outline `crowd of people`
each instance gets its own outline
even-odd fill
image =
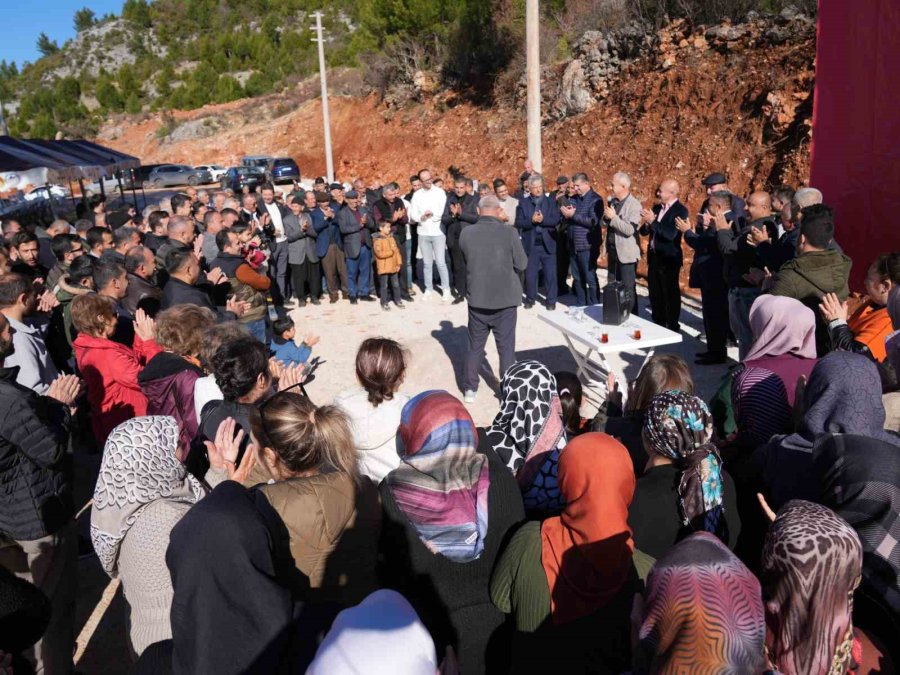
[[[100,452],[100,467],[90,507],[90,543],[104,571],[120,581],[129,610],[129,653],[107,657],[132,661],[136,673],[531,673],[781,673],[793,675],[894,672],[900,628],[900,383],[900,252],[867,261],[866,296],[850,312],[849,261],[835,241],[834,214],[814,187],[732,194],[722,173],[704,179],[708,197],[693,221],[673,178],[661,182],[654,207],[634,197],[627,173],[615,173],[603,198],[584,172],[559,177],[553,191],[529,163],[515,185],[453,176],[449,192],[428,169],[412,177],[406,197],[398,185],[325,184],[283,195],[269,184],[246,194],[189,189],[143,209],[108,210],[102,195],[83,199],[75,223],[2,221],[0,283],[0,668],[52,674],[72,672],[79,544],[73,498],[73,455]],[[638,312],[637,263],[646,255],[651,317],[660,325],[680,331],[683,243],[694,250],[689,284],[701,291],[706,347],[695,365],[724,364],[730,340],[740,355],[710,402],[697,397],[691,366],[674,354],[654,355],[632,383],[608,380],[606,402],[587,419],[579,377],[515,355],[516,314],[542,300],[549,311],[568,292],[580,306],[599,302],[598,266],[625,288],[626,303]],[[307,389],[317,339],[287,314],[310,303],[375,301],[386,310],[430,298],[468,305],[470,346],[462,400],[447,391],[415,388],[406,378],[409,353],[394,339],[370,336],[358,347],[354,373],[329,373],[356,382],[328,403]],[[500,410],[488,428],[477,428],[469,412],[490,331],[500,354]]]

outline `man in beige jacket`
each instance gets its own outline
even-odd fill
[[[604,208],[604,222],[607,226],[606,244],[608,261],[608,279],[623,282],[629,294],[632,314],[637,314],[638,306],[636,287],[636,271],[637,263],[641,256],[641,250],[638,235],[642,205],[630,192],[631,180],[627,173],[619,172],[612,177],[612,189],[613,197],[608,200]]]

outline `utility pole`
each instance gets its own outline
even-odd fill
[[[312,40],[318,44],[318,53],[321,87],[321,93],[324,133],[324,140],[326,159],[326,175],[328,183],[334,182],[334,171],[332,155],[330,128],[330,119],[329,114],[325,59],[324,52],[324,43],[321,12],[317,11],[314,15],[316,20],[316,24],[312,29],[316,31],[317,37]]]
[[[527,85],[527,127],[528,157],[533,164],[535,171],[542,173],[541,122],[540,63],[540,53],[539,0],[526,0],[526,63]]]

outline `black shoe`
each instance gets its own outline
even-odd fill
[[[710,355],[703,358],[699,358],[695,359],[695,365],[719,365],[727,363],[727,358],[723,356]]]
[[[298,303],[297,303],[300,308],[306,307],[307,303],[306,300],[299,300]]]
[[[556,308],[556,303],[548,303],[546,307],[548,311],[554,311]]]
[[[334,304],[338,302],[338,297],[336,296],[330,296],[329,298],[329,302],[330,304]]]
[[[533,308],[535,303],[532,301],[526,301],[524,304],[524,309],[529,309]]]
[[[317,298],[314,298],[310,300],[313,305],[320,305],[321,303],[319,299]]]
[[[413,298],[410,294],[406,294],[401,296],[403,301],[408,302],[414,302]]]
[[[455,305],[463,303],[465,300],[465,298],[461,296],[457,296],[451,303]]]
[[[384,311],[390,311],[391,308],[389,304],[387,303],[382,303],[381,306]]]
[[[358,304],[358,301],[356,297],[352,297],[348,299],[351,305],[355,305]]]
[[[405,307],[404,303],[402,301],[398,300],[393,303],[399,308],[404,309]]]

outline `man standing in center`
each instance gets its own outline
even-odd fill
[[[689,210],[679,201],[680,184],[673,179],[666,179],[660,184],[659,193],[661,203],[655,206],[652,210],[642,209],[640,235],[649,236],[648,255],[648,281],[652,318],[655,323],[676,332],[680,330],[681,297],[679,282],[679,276],[683,261],[683,254],[681,245],[682,233],[676,226],[676,218],[687,219]]]
[[[433,294],[433,267],[436,263],[438,269],[444,302],[449,303],[452,299],[449,286],[449,276],[445,260],[446,246],[446,237],[441,228],[441,220],[445,208],[447,196],[444,190],[434,185],[431,172],[426,169],[419,172],[422,187],[413,193],[409,215],[411,220],[418,223],[418,245],[423,257],[424,294],[423,299],[427,299]]]
[[[275,202],[275,190],[272,184],[266,183],[261,188],[262,202],[259,206],[259,215],[268,214],[268,222],[272,225],[269,234],[271,239],[270,244],[271,255],[269,261],[269,275],[275,283],[277,294],[273,294],[273,300],[276,305],[282,305],[288,298],[289,293],[288,268],[288,244],[284,229],[283,218],[290,214],[289,208]]]
[[[537,292],[540,272],[543,271],[546,294],[547,308],[552,311],[555,307],[557,299],[557,278],[556,263],[557,229],[560,218],[560,213],[554,200],[545,194],[544,180],[541,174],[533,173],[527,181],[528,192],[520,199],[516,215],[516,227],[520,234],[522,244],[528,260],[525,278],[525,309],[533,308]]]
[[[458,304],[464,301],[467,294],[466,265],[459,246],[459,238],[464,228],[479,221],[478,206],[478,197],[471,193],[473,186],[471,179],[460,176],[454,180],[454,192],[449,195],[441,221],[446,233],[448,249],[450,253],[456,297],[452,304]]]
[[[474,403],[478,384],[478,372],[485,355],[484,350],[489,333],[493,331],[499,356],[499,380],[515,360],[515,335],[518,304],[521,302],[522,286],[519,275],[527,268],[528,260],[517,232],[504,224],[500,217],[500,204],[496,197],[489,195],[479,201],[480,220],[462,232],[459,244],[466,263],[467,276],[468,326],[469,349],[466,360],[463,386],[466,403]]]
[[[601,242],[597,242],[598,236],[602,238],[599,228],[602,212],[602,199],[592,188],[588,175],[580,172],[572,176],[576,194],[568,204],[562,203],[560,211],[565,223],[569,246],[570,264],[577,305],[594,305],[598,303],[598,285],[594,263],[591,254],[593,244],[596,249],[594,259],[598,256]]]

